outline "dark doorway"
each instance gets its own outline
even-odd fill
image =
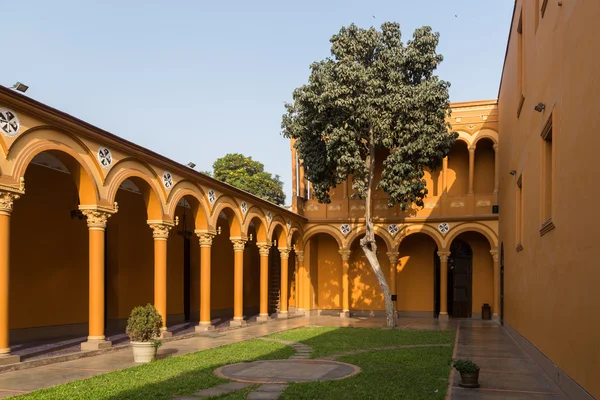
[[[104,329],[106,334],[108,323],[108,311],[109,287],[108,289],[109,283],[109,279],[108,256],[108,238],[107,227],[105,227],[104,234]]]
[[[450,256],[448,260],[448,314],[455,318],[470,318],[472,315],[472,251],[469,245],[461,240],[457,239],[452,242],[450,252]]]
[[[191,281],[190,250],[191,242],[189,237],[185,236],[184,239],[184,267],[183,282],[184,286],[183,291],[184,317],[186,322],[190,322],[190,287]]]
[[[268,291],[269,295],[268,302],[268,313],[271,314],[277,313],[279,311],[280,295],[280,274],[281,268],[280,253],[276,247],[271,247],[269,258],[269,276]]]
[[[501,243],[500,262],[500,321],[503,326],[504,318],[504,264],[503,247],[503,243]]]
[[[440,259],[438,255],[438,250],[436,246],[433,254],[434,276],[434,318],[438,318],[440,311]]]

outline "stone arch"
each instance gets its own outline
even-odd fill
[[[243,218],[240,211],[239,206],[236,201],[228,196],[222,196],[215,202],[211,216],[209,220],[210,221],[209,226],[216,230],[219,216],[222,211],[227,217],[230,230],[230,237],[242,237],[242,222]]]
[[[447,249],[452,242],[456,237],[462,233],[472,231],[477,232],[483,235],[488,241],[492,250],[498,247],[498,239],[495,234],[493,230],[489,227],[485,225],[479,223],[471,222],[467,222],[458,225],[452,228],[443,241],[443,247],[438,247],[440,248]]]
[[[77,188],[81,204],[94,205],[100,203],[100,193],[99,189],[101,180],[98,164],[91,155],[89,149],[75,137],[63,132],[43,127],[41,128],[28,130],[14,141],[7,154],[10,161],[14,162],[11,175],[16,183],[24,176],[27,168],[36,155],[47,152],[59,159],[70,171]]]
[[[472,145],[475,146],[479,140],[486,138],[490,139],[493,143],[494,144],[498,144],[499,142],[498,132],[494,130],[490,129],[481,129],[480,131],[476,132],[473,136],[473,141]]]
[[[393,239],[389,233],[386,228],[378,225],[374,225],[374,231],[375,235],[379,236],[385,243],[388,250],[389,251],[395,247]],[[366,233],[366,225],[362,225],[356,229],[351,232],[347,237],[345,241],[346,247],[350,248],[354,241]]]
[[[158,176],[147,164],[133,159],[125,159],[120,161],[112,167],[105,181],[105,185],[107,189],[106,197],[110,204],[114,202],[120,185],[127,179],[131,179],[139,183],[143,182],[143,192],[144,202],[146,205],[148,220],[162,220],[164,215],[165,191],[160,189]]]
[[[468,133],[464,131],[453,131],[455,132],[459,135],[456,140],[459,141],[466,143],[467,147],[471,146],[473,142],[473,136],[472,136]]]
[[[312,237],[320,233],[323,233],[332,236],[337,242],[340,249],[344,248],[345,239],[342,236],[341,232],[333,226],[329,225],[318,225],[310,228],[304,233],[304,238],[303,243],[306,245]]]
[[[289,230],[288,235],[288,248],[292,248],[294,244],[294,238],[296,238],[297,247],[300,252],[304,249],[304,243],[303,234],[302,230],[298,224],[294,223],[292,223],[292,225]]]
[[[286,225],[282,217],[276,214],[273,218],[270,224],[267,236],[268,240],[274,240],[276,237],[278,247],[282,248],[287,247],[288,241],[288,230]]]
[[[250,223],[254,223],[256,234],[256,243],[268,243],[267,228],[267,224],[264,216],[261,209],[257,207],[251,207],[246,214],[244,223],[242,226],[242,231],[247,237],[249,234]]]
[[[426,235],[433,239],[437,246],[440,251],[444,248],[443,244],[445,243],[443,239],[439,233],[436,229],[426,224],[416,224],[414,225],[410,225],[405,227],[403,231],[399,235],[395,242],[395,246],[392,247],[397,250],[404,239],[412,234],[421,233]]]
[[[206,231],[209,229],[208,208],[202,188],[188,180],[181,180],[171,190],[167,202],[167,214],[170,218],[174,218],[176,208],[179,202],[185,197],[190,197],[195,200],[191,206],[195,221],[195,229]]]

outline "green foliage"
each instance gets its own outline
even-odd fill
[[[448,134],[449,125],[446,120],[450,113],[449,83],[439,79],[434,72],[443,57],[435,52],[440,36],[428,27],[418,28],[406,45],[402,42],[399,23],[385,22],[380,29],[361,29],[353,24],[343,28],[331,38],[331,57],[312,64],[308,83],[296,89],[293,94],[294,103],[286,105],[287,113],[283,116],[282,127],[284,136],[296,139],[296,148],[307,169],[307,177],[313,184],[316,197],[322,202],[329,203],[329,190],[349,178],[353,178],[353,187],[363,199],[367,194],[369,174],[373,166],[366,161],[374,149],[385,149],[381,179],[373,184],[388,193],[390,206],[398,202],[403,210],[414,203],[422,207],[427,191],[424,175],[424,166],[433,170],[439,167],[456,139],[457,133]]]
[[[213,166],[214,172],[212,175],[214,178],[246,191],[273,203],[280,205],[285,204],[285,194],[283,190],[283,183],[278,175],[273,175],[264,171],[264,164],[238,153],[228,154],[214,162]]]
[[[126,331],[132,341],[144,342],[153,341],[153,345],[157,348],[160,347],[153,340],[160,336],[160,329],[163,324],[162,318],[153,305],[148,304],[145,306],[138,306],[133,309],[128,320]]]
[[[453,361],[453,366],[457,371],[469,373],[478,371],[479,367],[474,363],[470,360],[466,359],[458,359]]]

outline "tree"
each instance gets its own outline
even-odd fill
[[[435,52],[440,36],[428,27],[418,28],[406,45],[402,43],[399,23],[385,22],[380,29],[361,29],[353,24],[343,28],[331,38],[331,57],[312,64],[308,83],[293,91],[293,104],[286,104],[287,111],[282,120],[282,132],[285,137],[296,139],[295,146],[306,167],[307,177],[313,185],[315,195],[320,202],[330,203],[329,190],[348,179],[352,179],[352,187],[365,204],[366,234],[360,241],[360,245],[376,275],[385,300],[388,327],[394,327],[395,321],[390,289],[378,261],[372,215],[372,190],[381,189],[387,193],[389,206],[398,203],[403,211],[414,204],[421,207],[427,194],[424,167],[434,170],[439,167],[456,139],[457,133],[449,134],[450,126],[446,119],[450,114],[449,83],[439,79],[434,72],[443,57]],[[377,183],[374,176],[376,150],[386,149],[381,177]]]
[[[283,190],[283,183],[278,175],[273,175],[264,171],[264,164],[238,153],[228,154],[223,157],[216,160],[213,165],[214,173],[206,173],[217,179],[238,188],[246,191],[278,205],[284,205],[285,199],[285,194]]]

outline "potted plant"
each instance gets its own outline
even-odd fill
[[[466,359],[459,359],[454,360],[453,367],[460,373],[461,379],[461,383],[458,385],[465,388],[475,388],[479,387],[478,379],[479,377],[479,367],[474,363],[470,360]]]
[[[162,343],[158,338],[161,332],[161,328],[163,324],[161,315],[158,313],[153,305],[148,304],[145,306],[138,306],[133,309],[128,320],[126,332],[130,338],[134,356],[134,362],[139,363],[144,363],[152,361],[155,357],[158,349]]]

